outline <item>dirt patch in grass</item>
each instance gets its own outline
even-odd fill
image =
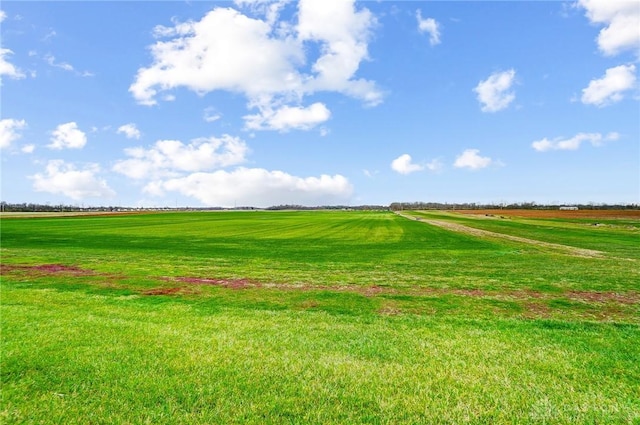
[[[531,210],[507,209],[503,210],[499,209],[484,209],[482,210],[455,210],[456,213],[468,215],[495,216],[495,217],[508,216],[531,218],[573,218],[606,219],[640,219],[640,210],[561,210],[557,209],[551,210]]]
[[[630,292],[626,293],[606,292],[578,291],[570,291],[565,294],[569,299],[576,301],[602,303],[613,302],[623,304],[633,304],[640,303],[640,293]]]
[[[176,281],[196,285],[202,285],[219,286],[232,289],[245,289],[262,287],[262,283],[248,279],[240,278],[225,279],[219,278],[209,278],[187,277],[167,277],[162,280]]]
[[[369,297],[384,293],[396,293],[398,290],[391,288],[385,288],[375,285],[368,286],[354,285],[317,285],[301,283],[299,284],[285,283],[263,282],[247,278],[223,278],[201,277],[163,277],[162,280],[185,283],[193,285],[198,285],[217,286],[232,289],[251,289],[258,288],[288,291],[320,291],[349,292],[358,293]]]
[[[522,314],[523,317],[531,319],[547,318],[551,316],[552,309],[547,305],[543,303],[539,302],[534,302],[531,301],[523,303],[524,312]]]
[[[561,293],[549,293],[526,289],[520,290],[495,290],[489,291],[477,288],[465,289],[416,287],[403,289],[373,285],[369,286],[361,285],[324,285],[263,282],[247,278],[162,277],[162,280],[196,285],[217,286],[232,289],[265,289],[285,291],[321,291],[357,293],[369,297],[374,297],[380,295],[436,296],[451,295],[476,298],[483,298],[506,301],[548,300],[565,297],[570,300],[586,302],[630,304],[640,303],[640,292],[630,291],[624,293],[601,291],[569,291]]]
[[[20,272],[32,274],[43,275],[55,274],[60,275],[92,275],[96,273],[93,270],[85,269],[75,266],[71,266],[60,264],[45,264],[41,265],[0,265],[0,274],[5,274],[8,272]]]
[[[184,288],[180,287],[172,287],[170,288],[158,288],[147,290],[142,292],[142,295],[174,295],[181,294]]]
[[[472,297],[483,297],[487,295],[487,294],[484,290],[478,289],[460,289],[456,290],[451,291],[453,294]]]

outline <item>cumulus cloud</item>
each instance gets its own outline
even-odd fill
[[[79,149],[84,147],[87,141],[86,134],[80,130],[75,122],[68,122],[70,123],[61,124],[52,132],[51,143],[47,147],[58,150],[67,148],[70,149]]]
[[[159,140],[149,149],[139,147],[125,149],[125,153],[131,158],[115,162],[114,171],[135,179],[150,179],[168,176],[177,176],[181,172],[191,172],[204,171],[244,163],[249,150],[245,142],[238,138],[226,135],[219,138],[213,137],[196,139],[187,144],[174,140]]]
[[[259,168],[248,168],[240,167],[233,171],[220,170],[210,173],[194,173],[184,177],[170,179],[151,182],[145,189],[147,193],[157,196],[161,195],[166,191],[173,191],[196,199],[205,205],[217,206],[250,205],[260,207],[282,204],[307,205],[324,205],[348,202],[353,192],[353,188],[347,179],[341,175],[313,177],[297,177],[281,171],[271,171]]]
[[[264,15],[268,23],[271,24],[275,23],[279,15],[282,8],[287,4],[291,2],[291,0],[234,0],[234,4],[240,7],[248,8],[252,13]]]
[[[81,169],[77,169],[74,164],[66,163],[62,160],[49,160],[46,166],[45,172],[36,174],[30,177],[33,181],[33,188],[37,191],[64,195],[74,200],[78,201],[87,198],[111,198],[115,196],[115,192],[109,187],[105,180],[99,178],[95,175],[101,170],[97,164],[87,164]]]
[[[0,10],[0,22],[3,22],[6,18],[7,17],[6,12],[5,12],[2,10]]]
[[[418,30],[422,33],[429,33],[429,41],[432,46],[440,44],[440,25],[435,19],[431,18],[423,18],[419,8],[416,12],[416,16],[418,24]]]
[[[294,63],[303,61],[303,54],[299,46],[290,38],[277,39],[270,36],[272,29],[266,22],[248,17],[233,9],[216,7],[199,21],[191,21],[177,24],[173,27],[162,27],[161,32],[157,27],[155,33],[159,36],[174,38],[160,41],[150,47],[154,62],[150,67],[139,69],[130,91],[139,103],[149,105],[155,104],[158,91],[180,87],[184,87],[201,94],[216,90],[225,90],[244,93],[250,96],[294,90],[300,86],[300,76],[295,72]]]
[[[496,112],[508,107],[511,102],[515,99],[515,94],[510,90],[515,80],[516,71],[512,69],[507,71],[493,73],[486,80],[480,81],[478,85],[474,88],[474,92],[476,92],[478,100],[481,104],[481,110],[484,112]]]
[[[398,157],[391,162],[391,168],[395,171],[401,174],[405,175],[414,172],[423,170],[424,166],[417,164],[413,163],[410,154],[403,154]]]
[[[316,0],[300,0],[299,5],[299,18],[297,27],[298,39],[303,42],[316,42],[320,44],[322,54],[311,67],[315,73],[311,78],[307,78],[305,91],[337,91],[363,100],[368,104],[374,106],[382,101],[382,93],[377,89],[372,81],[361,79],[354,80],[353,78],[361,62],[368,58],[368,43],[372,28],[376,23],[375,18],[366,7],[357,11],[353,0],[328,0],[320,2]]]
[[[308,107],[288,106],[283,106],[275,110],[269,107],[262,108],[259,114],[249,115],[245,116],[246,124],[248,129],[262,130],[266,129],[275,130],[286,132],[292,129],[304,130],[308,130],[330,119],[331,113],[323,103],[317,102]]]
[[[290,128],[309,129],[311,125],[287,125],[288,120],[299,121],[289,116],[322,112],[326,116],[327,107],[323,105],[304,108],[299,106],[304,96],[321,91],[339,92],[362,100],[370,106],[381,102],[382,96],[374,82],[354,77],[360,64],[368,55],[367,49],[370,32],[376,20],[366,8],[356,9],[353,0],[327,1],[301,0],[298,5],[297,23],[280,21],[277,13],[286,2],[241,1],[235,3],[261,9],[267,14],[266,19],[253,18],[231,8],[216,7],[199,20],[177,23],[170,27],[159,26],[154,29],[154,36],[163,39],[150,46],[153,62],[150,66],[140,68],[129,90],[140,104],[155,105],[160,92],[180,87],[185,87],[201,95],[217,90],[224,90],[243,94],[247,98],[249,109],[259,109],[258,115],[247,115],[248,124],[260,129],[275,129]],[[283,122],[274,126],[265,111],[281,115]],[[311,52],[320,52],[316,60],[306,55]],[[320,118],[315,116],[309,121],[303,118],[302,122],[313,122]]]
[[[489,157],[483,157],[479,155],[479,149],[465,149],[456,159],[454,163],[454,167],[459,168],[468,168],[472,170],[476,170],[484,168],[497,163]]]
[[[579,0],[577,4],[586,10],[586,16],[592,23],[606,26],[600,32],[597,39],[599,49],[607,56],[613,56],[618,54],[623,51],[632,50],[640,55],[640,15],[640,7],[637,1],[603,0]]]
[[[6,56],[13,54],[13,52],[9,49],[0,48],[0,83],[2,76],[7,76],[13,79],[20,79],[25,78],[25,74],[18,68],[12,64],[7,61]]]
[[[635,87],[636,77],[635,72],[636,70],[635,65],[622,65],[607,69],[603,78],[591,80],[587,88],[582,90],[582,94],[581,101],[585,104],[590,104],[602,107],[620,101],[624,97],[623,93]]]
[[[117,130],[117,134],[124,134],[127,138],[132,139],[140,139],[141,135],[141,133],[134,123],[129,123],[119,127]]]
[[[20,130],[26,128],[27,124],[25,120],[7,119],[2,119],[0,122],[0,148],[3,149],[10,147],[11,143],[21,138]]]
[[[552,140],[545,138],[532,142],[532,147],[536,150],[542,152],[552,150],[577,150],[583,142],[588,142],[595,146],[600,146],[605,142],[618,140],[620,134],[613,132],[603,136],[601,133],[579,133],[573,137],[568,139],[560,138],[556,138]]]

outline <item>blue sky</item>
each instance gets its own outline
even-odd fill
[[[0,132],[3,201],[85,205],[182,206],[388,204],[395,201],[585,203],[640,203],[640,93],[637,75],[640,55],[640,2],[608,0],[513,2],[456,1],[392,2],[238,0],[234,2],[185,1],[137,2],[36,2],[4,0],[1,5],[1,88]]]

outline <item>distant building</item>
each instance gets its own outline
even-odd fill
[[[572,211],[580,209],[576,206],[562,206],[558,209],[563,210],[570,210]]]

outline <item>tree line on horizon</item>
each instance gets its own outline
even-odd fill
[[[569,206],[587,210],[600,210],[607,209],[611,210],[640,209],[640,204],[571,203],[567,204],[538,204],[534,202],[508,203],[497,204],[491,203],[451,203],[429,202],[394,202],[387,206],[383,205],[337,205],[307,206],[292,204],[277,205],[264,208],[245,206],[231,208],[215,207],[154,207],[150,208],[140,207],[106,206],[82,206],[65,204],[15,203],[2,202],[0,204],[0,212],[110,212],[140,210],[202,211],[237,210],[269,210],[273,211],[280,210],[389,210],[393,211],[410,210],[459,210],[492,209],[557,209],[563,206]]]

